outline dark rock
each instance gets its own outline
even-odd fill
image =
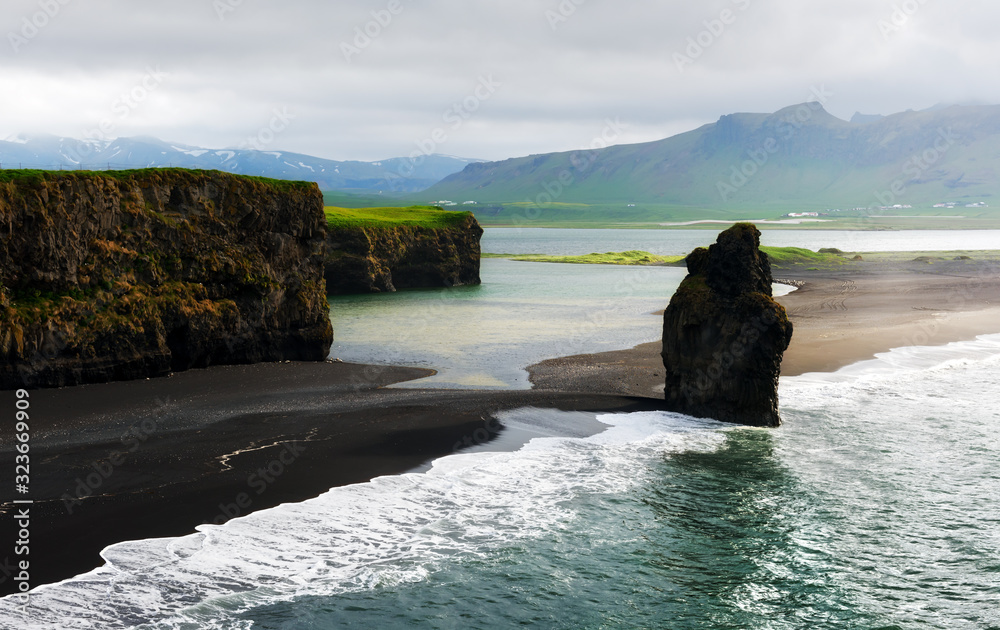
[[[837,248],[822,248],[817,251],[820,253],[836,254],[839,255],[844,253],[843,251]]]
[[[0,180],[0,388],[60,386],[159,376],[174,371],[211,365],[291,360],[325,360],[333,339],[322,274],[326,227],[322,195],[315,184],[241,177],[219,172],[153,169],[103,173],[5,172]]]
[[[686,259],[689,272],[664,312],[663,359],[666,372],[665,406],[667,410],[729,422],[771,427],[779,426],[777,388],[782,356],[791,339],[792,327],[782,306],[773,300],[771,291],[772,277],[768,259],[759,249],[760,232],[752,224],[742,223],[722,232],[712,247],[695,249]]]
[[[411,226],[339,228],[329,230],[325,269],[327,290],[330,295],[342,294],[390,292],[399,289],[461,286],[480,284],[480,241],[483,231],[472,212],[462,222],[452,227],[438,228]]]

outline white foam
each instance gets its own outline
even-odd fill
[[[779,297],[787,295],[799,289],[795,286],[779,283],[772,283],[772,293],[773,297]]]
[[[648,457],[686,450],[714,450],[724,441],[721,424],[658,411],[597,417],[610,428],[590,437],[545,437],[532,440],[519,451],[457,454],[435,460],[429,471],[377,478],[367,483],[332,489],[317,498],[254,513],[219,526],[202,526],[191,536],[126,542],[104,549],[105,566],[67,581],[34,590],[29,618],[20,621],[13,598],[0,600],[0,619],[18,619],[18,628],[123,628],[145,623],[161,627],[239,627],[234,617],[242,611],[304,595],[327,595],[423,580],[443,564],[480,556],[496,546],[527,537],[538,536],[573,521],[572,501],[583,494],[625,493],[648,475]],[[533,423],[527,410],[519,416],[543,431],[558,424],[557,411]]]
[[[854,408],[850,413],[873,413],[873,409],[889,404],[883,413],[891,416],[894,406],[904,405],[918,413],[931,414],[933,409],[942,417],[964,413],[958,410],[965,402],[969,388],[994,388],[997,382],[994,376],[1000,369],[1000,335],[983,335],[974,340],[938,346],[920,346],[899,348],[878,355],[875,359],[859,362],[831,373],[811,373],[781,379],[779,389],[780,404],[784,414],[817,413],[834,418],[846,408]],[[952,394],[943,399],[940,393],[943,384]]]
[[[969,363],[986,361],[1000,357],[1000,334],[980,335],[974,340],[955,342],[937,346],[911,346],[896,348],[884,353],[876,354],[876,358],[855,363],[830,373],[809,373],[794,377],[782,378],[781,383],[796,386],[819,383],[846,382],[882,376],[897,378],[909,373],[948,368]]]

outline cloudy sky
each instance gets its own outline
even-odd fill
[[[856,111],[885,114],[947,102],[1000,102],[1000,4],[994,0],[630,0],[283,0],[4,0],[0,16],[0,139],[21,132],[109,138],[142,134],[209,148],[249,146],[266,139],[268,149],[296,151],[333,159],[373,160],[426,151],[486,159],[659,139],[741,111],[768,112],[818,97],[832,114],[847,119]]]

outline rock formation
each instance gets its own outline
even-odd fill
[[[100,173],[0,171],[0,388],[58,386],[148,377],[207,365],[286,360],[324,360],[333,337],[322,276],[326,226],[322,196],[316,184],[241,177],[219,172],[155,169]]]
[[[770,265],[765,254],[759,250],[760,233],[753,224],[742,223],[722,232],[713,246],[695,249],[686,259],[688,274],[671,300],[664,314],[663,359],[666,372],[666,409],[690,415],[757,426],[775,427],[780,425],[777,400],[777,389],[781,358],[791,339],[792,327],[782,306],[772,299]]]
[[[447,287],[480,283],[480,239],[484,231],[470,212],[454,227],[438,228],[411,226],[333,228],[328,231],[325,275],[328,294],[392,292],[398,289],[429,287]]]

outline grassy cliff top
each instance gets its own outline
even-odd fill
[[[193,174],[206,175],[219,175],[258,182],[280,191],[303,189],[310,189],[316,185],[310,181],[282,180],[255,176],[240,175],[216,170],[204,170],[177,168],[147,168],[144,169],[110,170],[104,171],[70,170],[4,169],[0,171],[0,183],[26,183],[33,184],[64,179],[108,178],[122,180],[161,178],[177,175],[189,176]]]
[[[411,207],[389,207],[356,209],[336,207],[325,207],[325,212],[329,228],[386,227],[409,226],[432,228],[446,228],[460,225],[473,215],[469,211],[448,211],[436,206],[413,206]]]

